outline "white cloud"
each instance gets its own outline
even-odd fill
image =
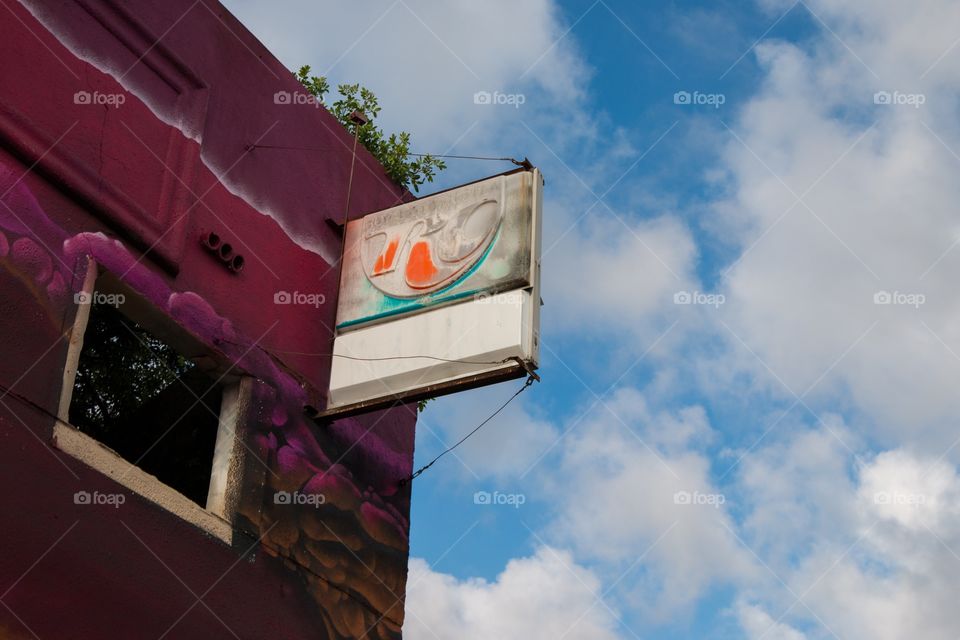
[[[921,460],[901,450],[883,452],[862,470],[859,498],[871,517],[894,523],[904,530],[923,533],[927,528],[940,529],[944,527],[954,528],[960,523],[960,481],[954,468],[939,460]]]
[[[415,141],[429,151],[440,153],[476,123],[515,119],[546,104],[573,106],[580,98],[587,71],[569,39],[559,40],[564,31],[553,0],[535,0],[519,3],[503,0],[480,3],[462,0],[438,3],[425,0],[320,3],[303,0],[285,3],[284,10],[249,0],[231,0],[225,3],[291,69],[310,63],[315,74],[327,74],[334,83],[359,82],[376,92],[384,108],[382,119],[388,129],[413,131]],[[525,93],[526,103],[520,107],[474,104],[475,92]]]
[[[770,640],[805,640],[806,636],[790,626],[775,620],[762,608],[744,603],[740,603],[735,610],[740,624],[749,640],[759,640],[763,638]]]
[[[404,636],[411,640],[423,640],[437,638],[524,640],[613,640],[619,637],[615,630],[617,613],[596,600],[601,593],[601,583],[592,572],[576,563],[568,552],[540,546],[533,556],[511,560],[494,582],[478,579],[458,580],[452,576],[432,571],[423,559],[411,558],[408,582]]]
[[[942,461],[918,456],[901,449],[886,451],[850,468],[848,451],[828,429],[800,430],[783,442],[759,448],[743,462],[738,493],[746,501],[747,513],[742,536],[768,567],[768,579],[743,586],[736,615],[749,638],[792,637],[798,624],[809,628],[810,637],[866,637],[892,640],[905,637],[955,638],[960,625],[960,614],[946,602],[960,586],[960,561],[955,550],[960,548],[960,482],[955,469]],[[848,434],[836,421],[829,426],[836,434]]]
[[[849,398],[869,419],[887,446],[905,440],[939,454],[951,442],[960,402],[952,381],[960,377],[960,330],[955,320],[960,307],[952,274],[960,267],[960,250],[948,250],[960,236],[955,210],[960,188],[956,178],[960,137],[953,112],[958,99],[960,56],[948,55],[923,78],[925,71],[956,38],[946,38],[942,24],[958,11],[949,3],[935,2],[923,12],[909,12],[895,3],[813,4],[809,5],[826,19],[844,45],[828,32],[804,50],[784,43],[763,43],[756,50],[766,79],[733,126],[723,158],[732,192],[716,209],[728,223],[727,238],[738,240],[743,252],[726,280],[726,321],[762,360],[762,364],[730,335],[730,358],[752,371],[785,399],[810,390],[809,402]],[[875,91],[922,93],[927,102],[920,107],[874,104]],[[882,291],[924,295],[921,306],[874,304],[874,294]]]
[[[751,546],[778,573],[788,571],[793,554],[799,549],[811,549],[821,540],[829,540],[838,533],[857,530],[857,510],[850,509],[855,504],[856,485],[852,476],[850,447],[857,447],[857,442],[838,418],[827,416],[822,428],[811,430],[798,421],[787,419],[777,427],[790,436],[785,439],[772,436],[752,451],[738,454],[743,456],[733,473],[737,480],[737,489],[747,511],[742,523],[743,534]],[[735,465],[736,457],[728,462]]]
[[[474,434],[463,446],[454,451],[460,462],[448,461],[465,478],[491,478],[502,481],[518,479],[556,439],[558,434],[553,424],[526,411],[524,396],[520,396],[485,426]],[[431,403],[418,420],[418,450],[438,453],[457,442],[475,428],[523,385],[522,379],[512,382],[439,399],[436,403]]]
[[[952,386],[958,375],[958,305],[953,278],[960,255],[950,247],[960,235],[956,220],[958,127],[954,125],[960,57],[951,54],[931,66],[956,40],[943,25],[957,19],[956,5],[930,2],[922,13],[892,2],[808,3],[831,27],[807,47],[765,42],[756,51],[766,78],[735,124],[723,157],[732,195],[717,205],[728,238],[738,241],[743,252],[723,287],[728,296],[724,319],[737,335],[711,372],[728,371],[717,391],[729,390],[744,369],[791,404],[796,392],[813,408],[845,407],[854,418],[848,422],[821,412],[821,425],[810,431],[807,409],[800,404],[740,465],[736,490],[748,507],[742,534],[778,579],[745,587],[738,618],[750,637],[795,637],[798,622],[814,637],[955,638],[960,619],[946,599],[959,585],[960,520],[957,516],[956,450],[937,460],[954,441],[959,400]],[[879,291],[925,294],[921,307],[874,304],[873,295]],[[922,107],[873,104],[875,91],[924,95]],[[891,449],[873,457],[864,453],[865,443],[878,441]]]
[[[633,609],[648,618],[664,623],[715,584],[736,583],[755,573],[755,567],[733,534],[734,524],[728,512],[730,498],[709,481],[709,459],[698,450],[714,436],[700,407],[692,407],[669,413],[653,412],[643,395],[632,389],[618,390],[605,407],[599,407],[564,439],[560,472],[567,482],[557,488],[559,514],[552,533],[573,546],[579,556],[604,566],[607,579],[618,583]]]
[[[633,338],[643,336],[649,342],[669,326],[668,318],[676,314],[672,299],[676,292],[696,290],[695,279],[692,275],[697,253],[690,231],[672,216],[665,216],[637,222],[631,219],[619,220],[600,204],[577,226],[556,240],[545,245],[544,266],[544,298],[549,301],[552,319],[547,320],[564,329],[596,330],[601,322],[605,331],[617,328]]]
[[[941,462],[911,454],[903,450],[891,450],[878,455],[859,470],[855,494],[838,496],[837,502],[859,516],[854,527],[839,526],[832,535],[824,535],[786,579],[816,617],[811,623],[827,627],[841,637],[866,637],[892,640],[907,637],[941,639],[956,638],[960,623],[960,613],[951,602],[960,584],[960,526],[960,511],[957,507],[960,483],[955,470]],[[807,618],[811,614],[798,607]]]

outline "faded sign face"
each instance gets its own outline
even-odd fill
[[[467,270],[479,261],[493,240],[503,218],[503,202],[490,198],[484,198],[457,209],[432,210],[427,217],[419,217],[414,209],[405,219],[397,220],[397,216],[374,214],[364,218],[362,228],[361,261],[368,280],[383,293],[399,298],[419,297],[439,290],[453,282]]]
[[[519,287],[531,283],[532,197],[533,173],[518,172],[492,178],[369,215],[348,224],[337,321],[339,329],[355,326],[383,318],[412,312],[473,295]]]

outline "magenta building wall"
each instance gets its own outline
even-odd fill
[[[0,638],[400,638],[407,567],[410,493],[398,483],[411,472],[416,411],[401,407],[317,426],[303,417],[303,405],[322,406],[330,363],[331,349],[341,237],[333,223],[343,218],[352,139],[328,113],[308,103],[278,105],[274,94],[299,90],[293,76],[228,12],[213,0],[7,0],[0,14],[0,332],[0,515],[5,552],[0,557]],[[246,466],[242,497],[232,516],[233,543],[222,542],[59,450],[53,435],[76,303],[89,260],[115,276],[167,317],[256,381],[246,415],[246,447],[263,463]],[[349,217],[394,205],[411,196],[390,181],[372,156],[359,150]],[[234,274],[202,247],[199,238],[213,230],[244,256],[244,269]],[[127,494],[124,505],[76,505],[72,496],[79,490]],[[323,494],[321,506],[274,505],[273,493],[281,490]],[[321,306],[273,304],[277,291],[323,294]]]

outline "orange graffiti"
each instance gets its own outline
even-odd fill
[[[407,282],[411,287],[418,288],[427,287],[433,285],[432,278],[437,274],[437,269],[434,264],[431,257],[429,244],[423,240],[415,244],[412,248],[407,262],[406,271],[406,278]]]
[[[378,256],[373,269],[373,275],[379,275],[391,269],[396,253],[398,245],[398,239],[392,239],[384,252]]]

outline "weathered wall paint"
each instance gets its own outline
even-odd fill
[[[409,489],[397,489],[412,467],[415,411],[403,408],[338,421],[322,429],[303,418],[303,404],[322,404],[330,366],[329,358],[297,354],[330,353],[338,273],[329,256],[340,254],[340,238],[324,218],[341,219],[350,157],[349,137],[328,113],[309,106],[274,104],[273,93],[298,89],[287,71],[218,3],[27,0],[1,13],[0,136],[0,382],[13,393],[0,390],[0,471],[5,550],[0,564],[0,637],[80,638],[264,638],[397,638],[402,624],[408,543]],[[263,461],[249,466],[232,549],[53,448],[51,440],[77,292],[91,258],[247,375],[257,377],[247,445]],[[351,218],[409,198],[363,150],[356,170]],[[213,229],[247,258],[242,273],[233,275],[199,245],[200,234]],[[129,494],[121,508],[73,504],[79,490]],[[321,507],[274,504],[273,492],[294,490],[325,495]],[[326,297],[321,307],[273,304],[277,291],[316,293]],[[122,104],[77,103],[76,93],[123,96]],[[329,149],[317,154],[249,148],[259,140],[263,144]]]
[[[316,212],[318,217],[342,221],[346,197],[327,190],[325,198],[310,200],[301,183],[332,180],[341,193],[349,174],[349,163],[344,161],[353,142],[332,116],[311,104],[275,105],[275,93],[303,91],[291,75],[236,18],[214,0],[128,3],[120,0],[76,0],[70,3],[53,0],[23,0],[24,6],[76,56],[107,75],[136,96],[160,119],[192,140],[203,143],[199,157],[228,190],[262,214],[272,216],[295,242],[333,262],[339,257],[340,239],[328,229],[315,227],[303,214],[305,208]],[[410,195],[392,184],[374,158],[361,148],[357,169],[375,189],[356,189],[351,199],[351,210],[367,212],[382,208],[382,193],[394,193],[393,206]],[[251,144],[304,147],[316,151],[294,151],[257,148],[258,161],[236,165],[237,156]],[[231,54],[233,64],[224,64],[224,52]]]

